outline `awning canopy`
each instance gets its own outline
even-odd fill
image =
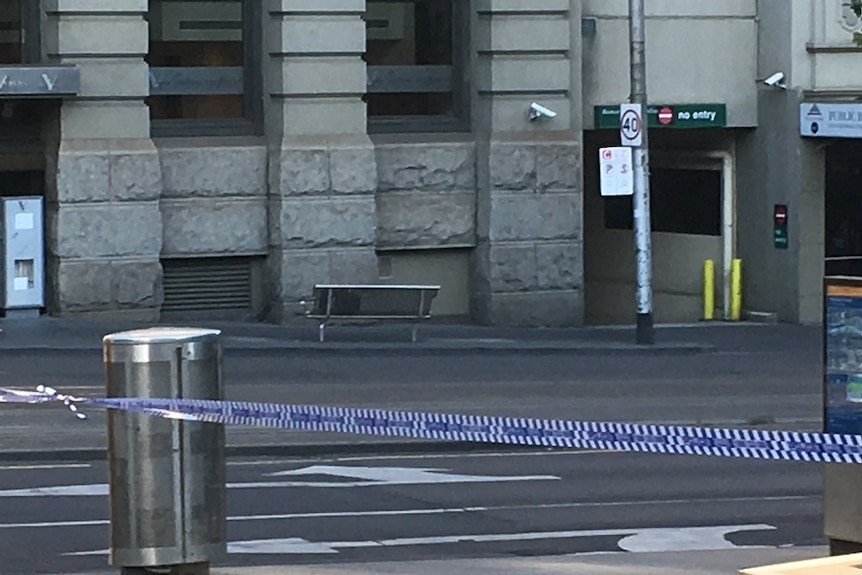
[[[0,66],[0,99],[7,98],[59,98],[78,95],[80,91],[80,73],[77,67],[73,66]]]

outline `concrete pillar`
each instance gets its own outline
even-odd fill
[[[825,150],[822,144],[800,138],[798,119],[802,91],[789,89],[785,91],[763,91],[759,97],[759,128],[741,137],[738,151],[739,192],[737,201],[739,249],[745,266],[743,303],[748,311],[775,313],[780,321],[807,324],[820,324],[823,312],[822,287],[824,268],[825,204]],[[773,239],[773,211],[776,204],[787,205],[789,212],[789,245],[787,249],[776,249]],[[794,162],[787,162],[785,158],[794,158]]]
[[[143,57],[149,48],[146,20],[147,0],[43,0],[46,16],[43,38],[44,53],[50,63],[77,65],[81,74],[81,94],[77,99],[63,101],[46,137],[48,148],[46,200],[49,311],[63,315],[85,312],[91,315],[103,312],[145,319],[157,318],[161,299],[161,267],[159,261],[162,234],[159,207],[161,180],[158,155],[149,135],[149,113],[143,99],[148,95],[148,69]]]
[[[538,0],[527,3],[511,0],[475,0],[472,22],[474,66],[473,123],[478,136],[477,245],[473,263],[472,314],[481,323],[517,325],[577,325],[583,322],[582,176],[581,171],[580,2],[573,0]],[[555,111],[558,116],[530,121],[527,114],[533,100]]]
[[[268,61],[264,63],[267,125],[270,156],[269,208],[270,218],[270,308],[272,319],[285,320],[300,312],[299,300],[310,295],[314,282],[368,282],[377,278],[377,262],[374,248],[376,228],[375,195],[377,176],[374,148],[366,133],[366,107],[362,99],[366,83],[365,64],[362,58],[365,48],[364,0],[267,0],[264,16]]]

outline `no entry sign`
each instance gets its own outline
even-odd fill
[[[661,125],[668,125],[672,123],[674,118],[674,112],[671,107],[665,106],[659,110],[658,115],[658,119]]]

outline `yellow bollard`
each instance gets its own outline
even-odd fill
[[[715,265],[713,260],[709,259],[704,261],[704,280],[703,284],[704,288],[703,298],[704,312],[703,316],[704,320],[709,321],[714,320],[715,312]]]
[[[742,259],[734,259],[732,263],[731,280],[732,287],[731,296],[731,321],[740,321],[742,314]]]

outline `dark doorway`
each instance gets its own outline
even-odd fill
[[[825,209],[826,214],[825,231],[826,235],[825,239],[826,271],[827,275],[847,275],[862,276],[862,142],[844,141],[828,147],[826,155]]]
[[[44,195],[44,181],[45,175],[43,171],[6,171],[0,172],[0,197],[9,197],[40,196]]]
[[[650,198],[651,228],[653,232],[717,236],[722,235],[722,210],[721,206],[722,192],[722,171],[703,169],[680,169],[653,167],[650,176]],[[605,226],[608,229],[633,229],[633,212],[632,197],[603,197]]]

